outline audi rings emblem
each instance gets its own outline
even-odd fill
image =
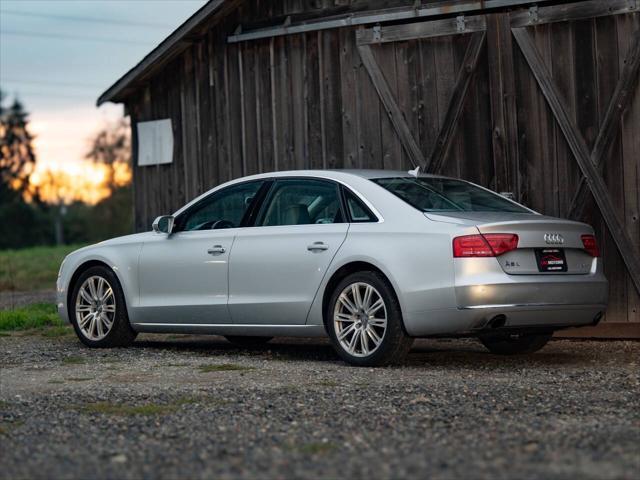
[[[564,238],[561,234],[555,233],[548,233],[544,234],[544,239],[547,244],[549,244],[560,245],[564,243]]]

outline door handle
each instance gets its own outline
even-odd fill
[[[207,250],[208,253],[212,255],[219,255],[225,253],[225,251],[226,251],[224,247],[220,245],[217,245]]]
[[[312,252],[317,251],[325,251],[329,249],[328,245],[322,242],[315,242],[312,244],[307,246],[307,250]]]

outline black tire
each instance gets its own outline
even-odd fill
[[[411,347],[413,339],[406,334],[404,330],[401,309],[394,290],[384,276],[377,272],[371,271],[364,271],[351,274],[342,280],[336,287],[328,303],[325,315],[326,327],[333,347],[340,357],[348,363],[358,366],[381,366],[399,363],[403,361]],[[334,315],[339,297],[344,290],[355,284],[361,285],[366,289],[364,284],[369,285],[375,289],[377,295],[383,300],[386,313],[386,327],[382,334],[381,341],[368,355],[362,349],[362,335],[368,343],[373,341],[373,337],[367,337],[363,332],[361,337],[355,341],[355,348],[359,341],[361,346],[359,355],[351,354],[338,338],[337,329],[344,328],[343,333],[350,327],[337,326],[334,320]],[[366,315],[362,313],[364,320],[359,320],[361,328],[365,328]]]
[[[531,334],[513,334],[504,333],[500,334],[484,335],[478,338],[481,342],[491,353],[501,355],[507,355],[530,354],[542,349],[549,341],[552,337],[552,333]]]
[[[262,346],[270,341],[274,337],[250,336],[224,336],[230,343],[243,348],[256,348]]]
[[[112,270],[106,267],[100,266],[96,266],[88,269],[80,275],[74,285],[71,297],[68,306],[69,318],[80,341],[87,346],[93,348],[104,348],[123,347],[131,345],[138,334],[131,327],[129,320],[124,297],[121,286],[116,276]],[[102,277],[112,289],[115,302],[115,312],[113,316],[113,324],[105,337],[98,340],[91,339],[83,332],[79,325],[76,310],[76,302],[80,293],[80,289],[90,277]]]

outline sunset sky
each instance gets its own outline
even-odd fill
[[[132,67],[185,20],[204,4],[207,0],[0,0],[0,87],[8,96],[7,103],[17,95],[30,113],[30,131],[36,138],[37,169],[41,171],[49,169],[62,170],[73,176],[97,176],[83,161],[91,137],[101,126],[122,116],[122,107],[110,104],[97,108],[94,103],[99,95]]]

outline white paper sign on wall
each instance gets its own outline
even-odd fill
[[[142,122],[137,123],[138,145],[138,166],[144,166],[172,163],[174,143],[171,118],[161,120]]]

